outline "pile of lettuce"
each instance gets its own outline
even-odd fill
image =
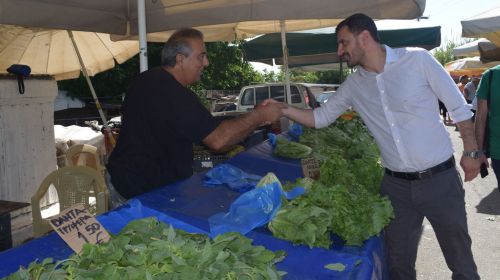
[[[329,248],[332,243],[331,234],[335,233],[343,239],[346,245],[360,245],[371,236],[378,235],[394,216],[392,207],[389,200],[379,195],[379,187],[383,174],[378,149],[373,139],[360,119],[355,117],[351,120],[338,119],[335,124],[323,129],[305,129],[304,133],[300,138],[300,142],[312,148],[312,155],[320,162],[320,178],[316,181],[301,179],[296,183],[284,185],[285,189],[298,185],[306,186],[307,193],[291,201],[284,201],[282,207],[275,217],[269,224],[269,228],[276,237],[292,241],[296,244],[304,244],[310,247],[320,247]]]
[[[233,279],[280,279],[285,273],[276,270],[275,263],[281,261],[284,257],[284,251],[272,252],[261,246],[252,246],[251,240],[237,233],[229,233],[221,235],[212,240],[205,235],[188,233],[159,222],[154,218],[147,218],[130,222],[119,234],[111,239],[108,243],[97,245],[86,244],[79,255],[74,254],[65,260],[54,263],[51,259],[45,259],[40,263],[32,262],[27,269],[23,268],[4,279],[97,279],[116,280],[139,279]]]

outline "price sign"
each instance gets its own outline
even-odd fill
[[[105,229],[87,210],[82,204],[77,204],[63,211],[58,215],[48,218],[50,224],[53,228],[70,247],[77,253],[79,253],[85,243],[100,244],[108,241],[111,238]]]
[[[302,169],[304,176],[305,177],[311,178],[315,180],[319,179],[320,175],[320,167],[318,162],[315,158],[311,157],[307,158],[301,159],[301,163]]]

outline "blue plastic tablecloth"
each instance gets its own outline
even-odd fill
[[[214,214],[228,210],[230,205],[240,194],[222,186],[213,188],[204,187],[202,183],[205,175],[201,173],[186,179],[139,196],[132,200],[128,204],[98,217],[99,221],[111,232],[116,233],[131,220],[155,215],[160,220],[187,231],[205,233],[209,231],[208,218]],[[274,238],[266,228],[259,228],[246,235],[257,245],[262,245],[271,250],[285,250],[288,254],[283,261],[277,264],[277,269],[289,272],[283,279],[386,279],[384,251],[382,239],[378,237],[373,237],[365,242],[362,247],[343,246],[341,240],[337,238],[334,242],[333,248],[328,250],[320,248],[310,249],[306,246],[294,246],[290,242]],[[41,238],[35,239],[20,246],[0,253],[0,277],[4,277],[18,269],[20,265],[26,266],[33,260],[51,257],[57,260],[66,258],[73,252],[54,232]],[[272,156],[270,143],[264,142],[240,154],[227,162],[240,168],[246,172],[259,175],[264,175],[268,172],[274,172],[281,181],[292,181],[302,176],[300,161],[277,158]],[[344,271],[340,272],[325,269],[324,266],[333,263],[358,263],[358,265],[346,267]]]

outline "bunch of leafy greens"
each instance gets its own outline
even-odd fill
[[[79,255],[74,254],[68,259],[55,263],[50,259],[45,259],[40,263],[32,262],[27,269],[22,268],[5,279],[105,279],[109,280],[146,279],[266,279],[280,279],[285,273],[276,270],[274,264],[284,259],[284,251],[279,251],[274,253],[261,246],[251,246],[251,240],[237,233],[229,233],[220,235],[211,241],[206,235],[188,233],[159,222],[154,218],[147,218],[130,222],[120,233],[105,244],[96,245],[86,244]]]
[[[304,244],[310,247],[321,247],[328,248],[331,244],[331,233],[337,234],[349,245],[360,245],[371,236],[376,235],[387,225],[394,214],[389,199],[380,196],[378,190],[383,173],[379,160],[379,153],[373,139],[359,118],[348,120],[338,119],[335,124],[323,129],[316,130],[306,129],[301,137],[300,142],[309,146],[313,149],[312,155],[320,162],[320,178],[307,188],[307,193],[291,201],[285,201],[274,219],[269,223],[269,227],[275,236],[292,241],[296,244]],[[285,184],[284,189],[305,183],[302,178],[294,184]]]
[[[312,150],[311,148],[305,145],[292,141],[285,139],[284,137],[278,136],[277,139],[273,154],[279,156],[287,158],[299,159],[304,158],[310,155]]]

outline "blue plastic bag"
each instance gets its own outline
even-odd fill
[[[249,174],[234,166],[230,164],[221,164],[208,171],[205,175],[204,185],[211,187],[226,184],[231,190],[241,192],[245,192],[255,187],[261,178],[261,176]]]
[[[273,218],[281,206],[281,202],[282,190],[278,183],[274,182],[254,189],[243,194],[231,204],[229,212],[225,213],[219,213],[212,216],[208,220],[210,227],[210,236],[213,237],[228,232],[238,232],[242,234],[246,234],[255,228],[267,224]]]
[[[291,140],[296,141],[298,141],[300,137],[303,133],[303,126],[297,123],[295,123],[289,127],[288,134]]]

